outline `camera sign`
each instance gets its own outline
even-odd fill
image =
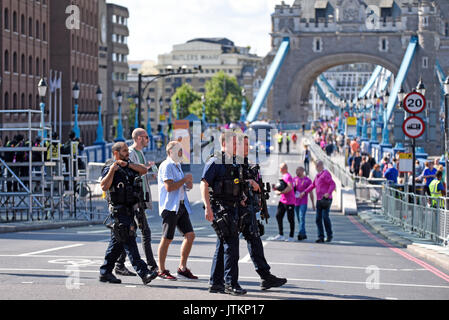
[[[420,137],[424,134],[425,130],[425,125],[424,121],[420,118],[415,116],[411,117],[410,117],[404,121],[403,126],[403,130],[404,134],[408,136],[410,138],[415,139]]]
[[[405,109],[408,113],[415,114],[421,113],[426,107],[426,101],[425,97],[421,94],[417,92],[413,92],[409,94],[408,94],[405,99],[403,104]]]

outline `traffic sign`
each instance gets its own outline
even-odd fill
[[[398,171],[402,173],[412,173],[413,171],[413,154],[411,153],[399,153],[399,166]]]
[[[403,130],[404,134],[408,136],[410,138],[415,139],[420,137],[424,134],[426,127],[424,122],[421,118],[414,116],[413,116],[406,119],[403,124]]]
[[[347,120],[347,125],[350,126],[356,126],[357,124],[357,118],[355,117],[348,117]]]
[[[421,113],[426,107],[426,100],[424,96],[420,93],[416,92],[411,92],[413,93],[408,94],[404,100],[403,104],[404,108],[408,113],[415,114]]]

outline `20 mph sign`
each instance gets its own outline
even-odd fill
[[[421,94],[417,92],[413,92],[409,94],[408,94],[404,100],[403,104],[404,108],[408,113],[415,114],[421,113],[426,107],[426,101],[425,97]]]
[[[412,139],[416,139],[420,137],[424,134],[425,130],[425,125],[424,121],[420,118],[415,116],[411,117],[410,117],[404,121],[403,126],[403,131],[405,135]]]

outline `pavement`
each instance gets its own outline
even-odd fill
[[[155,280],[148,286],[143,286],[138,277],[121,277],[122,285],[101,284],[98,280],[99,271],[110,237],[109,230],[97,222],[79,221],[84,226],[73,226],[74,221],[22,223],[6,224],[11,227],[21,227],[20,231],[0,233],[0,299],[21,299],[94,300],[106,297],[110,300],[235,300],[372,300],[449,299],[449,273],[429,256],[424,257],[414,253],[409,245],[406,249],[379,233],[362,220],[361,210],[358,216],[344,216],[337,203],[332,205],[331,218],[335,236],[331,243],[315,244],[316,235],[315,214],[311,207],[306,216],[307,240],[299,242],[269,241],[279,231],[275,216],[279,198],[272,193],[268,201],[270,218],[265,227],[266,233],[262,238],[266,258],[274,275],[288,278],[288,283],[284,287],[260,291],[260,280],[256,274],[244,240],[240,240],[239,277],[241,286],[248,290],[248,294],[242,297],[212,294],[207,291],[212,255],[215,250],[216,236],[210,225],[204,218],[200,194],[194,191],[199,189],[202,166],[192,166],[195,186],[188,195],[193,207],[191,218],[196,237],[189,259],[188,264],[194,274],[199,276],[199,281],[193,282]],[[292,154],[273,157],[273,163],[263,167],[263,175],[267,182],[274,183],[279,177],[277,161],[287,162],[292,173],[301,162],[301,150],[293,150]],[[158,204],[155,200],[155,208],[147,215],[152,234],[153,251],[157,256],[157,248],[162,232],[161,219],[156,209]],[[168,253],[167,266],[174,274],[178,264],[182,238],[177,232]],[[157,186],[152,184],[153,199],[157,194]],[[288,224],[284,218],[284,230],[288,230]],[[312,164],[311,179],[316,174]],[[139,233],[138,242],[141,251],[141,238]],[[49,227],[57,228],[52,230],[45,230]],[[296,222],[295,233],[298,227]]]

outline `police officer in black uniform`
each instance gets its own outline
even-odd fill
[[[205,208],[205,217],[212,225],[216,232],[218,237],[212,265],[211,272],[209,292],[214,293],[224,293],[234,295],[242,295],[247,293],[238,283],[239,236],[239,231],[238,227],[240,203],[243,199],[243,175],[242,166],[235,163],[236,145],[236,135],[232,132],[226,132],[221,135],[222,152],[217,154],[208,161],[203,172],[201,184],[200,183],[202,197]]]
[[[144,284],[149,284],[157,275],[157,271],[150,272],[146,264],[140,257],[136,241],[136,227],[134,219],[136,209],[139,199],[140,185],[138,179],[141,179],[141,175],[146,174],[148,169],[142,165],[133,163],[129,161],[129,155],[128,146],[123,142],[119,142],[113,145],[112,150],[115,161],[108,161],[103,169],[102,174],[101,187],[103,191],[107,192],[110,211],[114,220],[110,242],[106,252],[104,264],[100,267],[100,282],[121,283],[112,273],[115,264],[123,249],[126,251],[131,263],[139,276],[141,277]]]
[[[283,285],[288,281],[284,278],[278,278],[270,273],[270,267],[265,259],[261,236],[263,236],[264,229],[262,223],[257,220],[256,213],[262,210],[262,199],[265,195],[260,192],[254,192],[248,182],[244,190],[244,194],[247,199],[240,208],[240,229],[247,243],[248,250],[256,270],[261,279],[261,289],[266,290],[275,287],[279,287]],[[250,165],[248,161],[249,142],[248,136],[244,136],[242,140],[243,144],[243,157],[239,154],[237,157],[237,163],[243,163],[243,177],[245,181],[256,181],[258,184],[261,183],[260,168],[254,165]]]

